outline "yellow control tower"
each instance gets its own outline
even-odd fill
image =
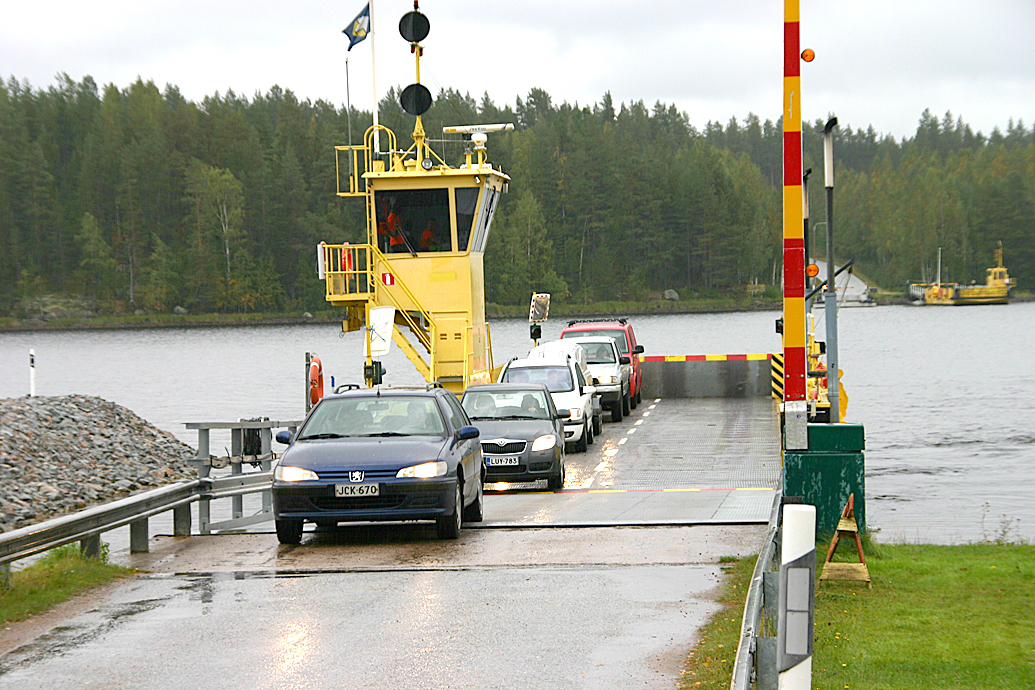
[[[509,177],[486,161],[487,134],[514,128],[509,124],[445,127],[444,133],[465,134],[467,147],[461,167],[453,168],[427,145],[421,117],[431,105],[431,94],[420,82],[421,43],[430,29],[427,18],[416,9],[403,17],[399,27],[416,58],[417,80],[400,94],[402,109],[416,117],[412,146],[405,150],[398,149],[394,132],[377,124],[365,132],[363,145],[335,147],[339,196],[366,198],[367,240],[365,244],[319,245],[319,275],[325,283],[327,302],[346,309],[343,331],[371,328],[371,308],[394,307],[392,338],[424,377],[460,394],[469,384],[490,382],[492,364],[490,332],[485,318],[483,255],[500,195],[507,191]],[[368,349],[366,375],[368,386],[380,379]]]

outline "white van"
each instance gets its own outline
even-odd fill
[[[559,342],[580,344],[585,352],[588,368],[603,408],[610,410],[611,421],[617,422],[630,413],[630,397],[631,366],[629,357],[621,354],[615,339],[609,336],[579,336],[565,339]]]
[[[512,360],[504,365],[497,382],[528,383],[542,383],[548,387],[557,409],[569,409],[569,417],[564,421],[565,443],[572,445],[575,451],[584,452],[594,439],[594,408],[595,388],[587,380],[583,371],[577,364],[575,359],[564,353],[555,352],[540,354],[534,357]]]
[[[527,356],[529,358],[566,356],[571,358],[580,370],[586,382],[594,386],[596,392],[592,401],[593,411],[591,417],[593,436],[601,434],[603,406],[600,387],[589,364],[586,351],[579,343],[560,340],[543,342],[530,350]]]

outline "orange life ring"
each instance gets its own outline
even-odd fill
[[[324,395],[324,384],[322,368],[322,363],[318,356],[314,355],[311,359],[308,373],[309,393],[310,404],[315,405]]]
[[[341,270],[344,272],[351,272],[353,269],[353,251],[348,242],[343,244],[341,252]]]

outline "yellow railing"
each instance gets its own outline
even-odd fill
[[[392,272],[389,260],[376,246],[365,244],[352,245],[348,244],[337,245],[324,244],[325,298],[331,302],[371,302],[376,305],[395,306],[397,320],[401,320],[415,335],[434,361],[435,323],[433,317],[420,303],[414,294],[399,277]],[[387,285],[378,274],[379,267],[383,267],[386,273],[392,273],[395,285]],[[402,294],[408,302],[403,301],[398,293]],[[414,312],[420,317],[414,319]]]

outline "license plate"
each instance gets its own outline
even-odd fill
[[[519,464],[519,458],[513,457],[490,457],[486,457],[486,464],[489,466],[515,466]]]
[[[379,484],[375,483],[369,484],[339,484],[335,485],[335,497],[379,496]]]

